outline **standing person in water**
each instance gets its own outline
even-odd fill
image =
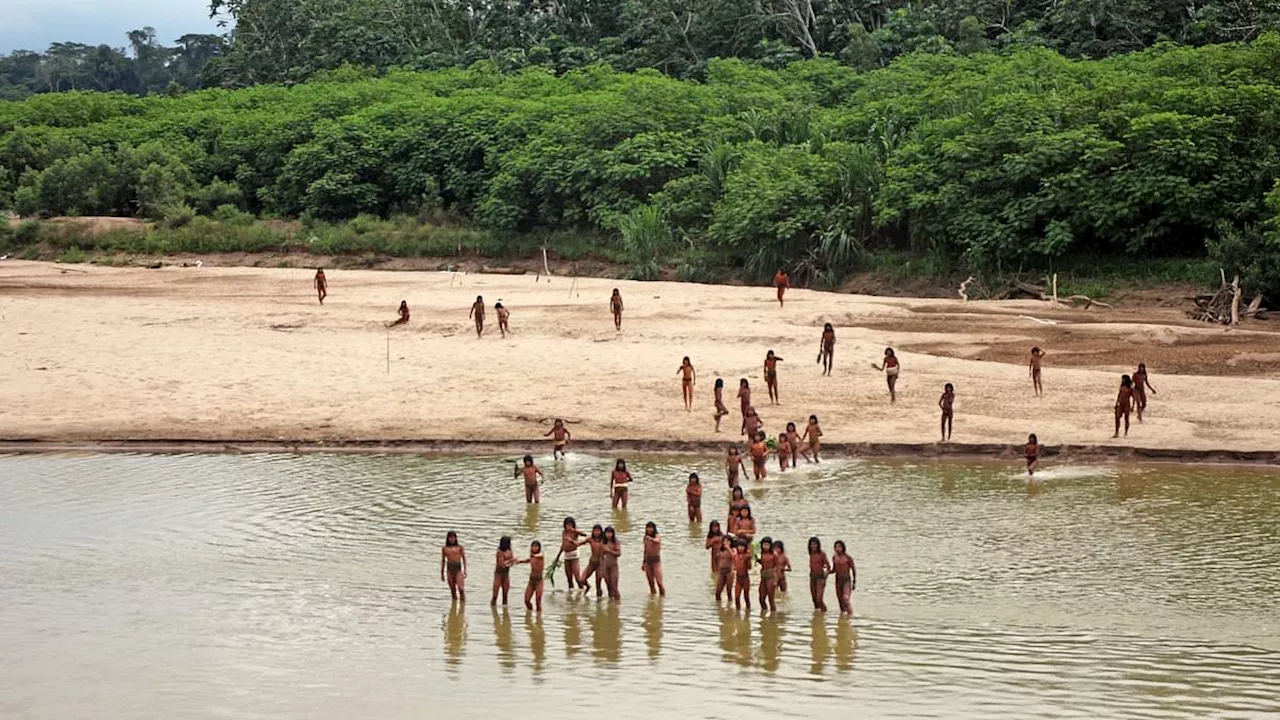
[[[737,446],[735,445],[730,445],[727,452],[727,456],[726,467],[728,484],[731,490],[739,486],[740,478],[740,472],[745,472],[745,464]]]
[[[777,573],[777,587],[780,592],[787,593],[787,588],[786,573],[792,571],[788,556],[786,555],[783,541],[774,539],[773,546],[774,553],[778,556]]]
[[[612,292],[610,303],[610,308],[613,318],[616,330],[620,332],[622,323],[623,303],[619,289],[615,288]]]
[[[517,562],[511,546],[511,538],[503,535],[500,539],[495,556],[495,569],[493,587],[493,592],[490,605],[496,606],[499,593],[501,590],[503,606],[507,606],[510,587],[510,569]]]
[[[779,472],[785,472],[789,466],[789,462],[792,458],[789,447],[789,441],[785,431],[778,435],[776,442],[776,449],[775,451],[779,461]]]
[[[532,455],[524,455],[522,466],[517,466],[515,472],[516,479],[523,476],[525,489],[526,503],[535,504],[540,504],[540,489],[539,482],[543,475],[541,470],[534,463]]]
[[[752,439],[749,451],[753,464],[753,476],[755,480],[764,480],[767,476],[767,460],[769,451],[766,442],[765,433],[757,431]]]
[[[953,405],[955,397],[954,388],[951,383],[944,384],[944,391],[939,400],[938,405],[941,410],[941,439],[944,443],[950,439],[953,421]]]
[[[727,525],[727,533],[731,535],[735,534],[735,527],[742,508],[749,508],[750,504],[745,498],[744,492],[742,486],[735,486],[731,492],[731,499],[729,506]]]
[[[756,561],[760,566],[760,574],[758,590],[762,615],[766,612],[776,612],[776,587],[777,557],[773,550],[772,538],[766,536],[760,542],[760,554]]]
[[[567,589],[572,590],[576,584],[584,589],[588,586],[581,581],[579,548],[590,541],[579,538],[587,538],[586,534],[578,530],[576,526],[576,520],[572,517],[566,517],[563,524],[560,552],[567,583]]]
[[[834,330],[831,323],[826,323],[823,330],[820,341],[820,350],[818,356],[818,360],[823,366],[823,376],[830,376],[833,368],[834,347],[836,340]]]
[[[888,388],[891,396],[891,403],[896,403],[896,384],[900,370],[900,365],[893,348],[886,348],[884,354],[884,361],[882,365],[877,365],[873,363],[872,367],[879,371],[883,371],[886,376]]]
[[[739,389],[737,396],[740,401],[740,407],[741,413],[745,418],[748,408],[752,407],[751,398],[751,391],[749,381],[745,378],[740,379]]]
[[[770,404],[779,404],[779,398],[777,372],[777,363],[783,361],[782,357],[777,357],[773,350],[769,350],[764,361],[764,378],[767,386],[770,399]]]
[[[811,595],[815,610],[826,613],[825,597],[826,579],[831,570],[831,566],[826,553],[822,551],[820,540],[816,537],[811,537],[808,542],[809,568],[809,574]]]
[[[1033,382],[1033,388],[1034,394],[1037,398],[1043,394],[1043,390],[1041,378],[1042,366],[1042,361],[1045,354],[1037,345],[1030,350],[1029,370],[1029,374]]]
[[[756,525],[750,507],[746,506],[739,509],[739,515],[734,527],[734,534],[739,539],[745,539],[748,543],[752,541],[756,532]]]
[[[1123,420],[1125,438],[1128,434],[1130,423],[1130,415],[1133,408],[1134,400],[1133,381],[1129,375],[1123,375],[1115,406],[1115,431],[1113,438],[1119,438],[1121,420]]]
[[[725,591],[727,599],[733,599],[735,595],[734,580],[735,554],[733,539],[729,536],[720,536],[718,540],[718,544],[713,551],[713,563],[716,569],[716,597],[718,606],[721,600],[721,593]]]
[[[645,524],[642,570],[645,574],[649,587],[651,595],[656,594],[660,596],[665,596],[665,590],[661,562],[661,545],[662,539],[657,529],[656,523],[650,521]]]
[[[777,299],[781,308],[784,303],[784,295],[786,290],[790,288],[790,280],[788,275],[783,268],[779,268],[774,279],[774,284],[777,289]]]
[[[735,553],[733,557],[734,577],[734,603],[735,609],[740,609],[744,600],[749,613],[751,608],[750,599],[750,571],[753,560],[749,539],[739,537],[735,543]]]
[[[697,473],[691,473],[688,479],[688,483],[686,487],[686,495],[688,518],[690,522],[701,522],[703,518],[701,509],[702,499],[702,487]]]
[[[625,511],[628,501],[628,490],[632,477],[627,468],[625,460],[618,459],[610,478],[610,490],[613,509],[618,509],[620,505]]]
[[[324,300],[327,296],[327,279],[323,268],[317,268],[313,282],[314,289],[317,291],[319,303],[323,305]]]
[[[823,434],[819,426],[818,416],[811,415],[802,439],[808,442],[813,462],[820,463],[820,439]]]
[[[1028,441],[1025,447],[1025,454],[1027,470],[1029,476],[1033,476],[1038,467],[1038,462],[1043,448],[1038,442],[1037,434],[1032,433],[1028,437]]]
[[[477,338],[482,338],[486,309],[482,296],[477,296],[476,300],[471,307],[469,317],[474,319],[477,334]]]
[[[709,527],[704,546],[710,552],[710,562],[711,572],[715,573],[718,567],[717,562],[717,555],[721,546],[721,542],[725,537],[719,520],[712,520]]]
[[[398,319],[388,324],[387,327],[394,327],[408,323],[410,320],[410,310],[406,300],[402,300],[398,309]]]
[[[851,593],[856,587],[856,569],[853,558],[847,554],[846,544],[841,540],[837,540],[833,545],[833,556],[831,560],[831,572],[835,577],[836,592],[841,613],[852,615]]]
[[[587,588],[587,580],[595,575],[595,586],[597,599],[602,596],[601,584],[603,579],[603,574],[601,570],[603,537],[603,527],[596,523],[592,528],[590,536],[586,540],[590,550],[590,557],[586,568],[579,580],[579,586]]]
[[[545,557],[542,552],[542,547],[540,542],[536,540],[531,543],[529,557],[517,561],[518,564],[530,564],[530,578],[524,594],[524,602],[527,609],[534,610],[535,606],[533,602],[536,598],[536,611],[540,613],[542,609],[543,586],[544,580]]]
[[[509,331],[509,312],[499,300],[495,305],[495,310],[498,320],[498,324],[502,338],[506,337]]]
[[[446,536],[445,544],[441,549],[441,581],[447,581],[453,601],[465,601],[464,581],[466,577],[466,559],[465,548],[459,544],[457,533],[453,531],[449,531]]]
[[[786,426],[786,437],[787,441],[786,448],[791,457],[791,465],[798,468],[798,457],[803,455],[808,463],[812,461],[802,448],[802,442],[801,437],[794,422],[788,422]]]
[[[1146,392],[1148,388],[1153,396],[1156,392],[1149,382],[1148,372],[1144,363],[1139,363],[1137,369],[1132,377],[1133,385],[1133,393],[1135,402],[1138,421],[1142,424],[1145,409],[1147,405],[1147,397]]]
[[[729,414],[723,400],[724,382],[723,378],[717,378],[714,385],[714,398],[715,412],[714,416],[715,424],[715,432],[721,432],[720,424],[723,417]]]
[[[614,528],[610,526],[605,528],[603,537],[601,569],[610,600],[621,600],[619,589],[619,564],[622,550]]]
[[[685,355],[680,366],[677,371],[677,375],[682,375],[682,391],[683,399],[686,411],[691,411],[693,406],[694,396],[694,388],[696,381],[696,372],[689,357]]]
[[[553,428],[546,433],[544,437],[553,436],[553,461],[557,459],[563,460],[566,456],[565,450],[568,442],[571,440],[571,434],[565,425],[564,420],[558,418],[554,421]]]

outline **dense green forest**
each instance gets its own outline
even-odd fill
[[[741,59],[704,56],[680,69],[654,60],[633,71],[615,58],[563,68],[558,61],[506,63],[491,53],[453,55],[436,70],[381,69],[381,57],[350,57],[337,34],[289,46],[317,63],[282,56],[260,65],[279,73],[227,83],[307,78],[304,82],[133,96],[120,93],[61,92],[0,103],[0,205],[23,215],[129,215],[158,220],[148,251],[261,249],[281,245],[279,234],[252,223],[254,217],[301,218],[306,229],[292,240],[324,252],[422,254],[448,247],[527,247],[530,238],[560,233],[627,262],[636,277],[655,277],[663,267],[679,267],[682,278],[705,279],[724,267],[760,279],[785,265],[803,282],[832,286],[876,256],[923,258],[926,268],[996,275],[1035,271],[1098,256],[1122,264],[1156,258],[1207,259],[1244,274],[1246,285],[1280,297],[1280,37],[1264,33],[1247,42],[1192,46],[1170,42],[1127,53],[1170,32],[1191,40],[1255,33],[1262,23],[1227,25],[1221,20],[1160,24],[1177,13],[1146,13],[1141,27],[1104,34],[1116,8],[1147,7],[1142,3],[1096,3],[1091,33],[1044,35],[1025,27],[1075,27],[1036,2],[1038,16],[1010,15],[1008,32],[964,34],[966,14],[946,36],[945,3],[873,3],[865,57],[832,36],[811,53],[779,36],[752,44],[782,43],[793,51]],[[234,40],[203,72],[235,77],[250,45],[286,51],[278,40],[254,35],[247,14],[303,4],[239,2]],[[893,45],[887,30],[916,6],[929,11],[929,42]],[[0,225],[0,246],[31,244],[35,228]],[[1202,8],[1233,8],[1256,22],[1262,5],[1211,3]],[[390,8],[386,2],[344,2],[348,11]],[[321,56],[362,62],[324,71]],[[323,25],[328,16],[317,11],[298,20]],[[395,59],[398,45],[368,41]],[[972,14],[984,6],[971,0],[954,6]],[[404,20],[384,25],[406,32],[418,25]],[[384,26],[352,21],[352,33]],[[478,48],[475,31],[457,46]],[[556,14],[524,13],[551,23]],[[416,37],[419,52],[435,46]]]

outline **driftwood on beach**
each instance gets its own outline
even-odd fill
[[[1192,319],[1223,325],[1236,325],[1243,319],[1264,317],[1266,311],[1261,307],[1263,298],[1259,293],[1242,309],[1242,293],[1239,276],[1234,276],[1230,284],[1226,281],[1225,272],[1220,269],[1220,287],[1216,292],[1196,295],[1192,299],[1196,307],[1185,314]]]
[[[1051,277],[1046,277],[1044,286],[1022,281],[1014,281],[1009,288],[993,296],[995,300],[1018,299],[1033,299],[1071,307],[1079,309],[1088,309],[1095,306],[1107,309],[1113,309],[1110,304],[1096,300],[1084,295],[1076,294],[1060,298],[1057,292],[1057,278],[1056,274]],[[964,288],[967,282],[962,287],[962,298]]]

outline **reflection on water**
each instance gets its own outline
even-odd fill
[[[0,457],[0,717],[240,717],[283,718],[551,716],[566,709],[661,718],[819,716],[916,717],[1123,718],[1275,717],[1280,709],[1280,479],[1275,472],[1177,467],[1049,467],[1030,484],[1017,466],[837,462],[805,467],[747,487],[761,533],[786,540],[799,573],[808,536],[845,540],[859,565],[854,618],[813,613],[802,573],[771,616],[716,607],[703,525],[686,521],[683,486],[689,472],[720,478],[719,462],[630,462],[636,478],[628,511],[610,511],[605,490],[612,459],[577,456],[548,466],[542,506],[526,506],[507,465],[490,459],[246,456]],[[622,543],[620,604],[548,583],[541,615],[522,607],[528,566],[513,569],[513,607],[485,607],[497,539],[509,534],[520,557],[534,538],[553,550],[566,514],[583,526],[614,524]],[[457,530],[470,559],[471,603],[452,604],[438,573],[439,547],[447,530]],[[641,529],[651,519],[663,530],[667,598],[649,597],[640,567]],[[724,517],[728,498],[721,485],[708,484],[703,506],[707,519]]]

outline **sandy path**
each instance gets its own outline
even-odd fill
[[[937,434],[936,400],[945,381],[957,385],[956,443],[1020,443],[1033,431],[1047,444],[1119,445],[1198,450],[1280,450],[1280,339],[1273,333],[1185,326],[1174,311],[1057,312],[1035,302],[968,303],[878,298],[796,290],[780,311],[771,289],[582,279],[571,299],[567,277],[536,284],[533,276],[467,275],[459,287],[447,273],[330,270],[331,298],[319,307],[306,270],[238,268],[123,269],[5,261],[0,270],[0,438],[84,441],[113,438],[254,439],[440,439],[504,440],[539,437],[556,415],[566,418],[579,439],[713,440],[738,438],[737,379],[747,376],[768,431],[818,413],[828,441],[933,443]],[[1139,359],[1148,359],[1156,389],[1145,425],[1135,424],[1128,441],[1111,441],[1111,410],[1120,371],[1129,372]],[[511,308],[514,336],[504,341],[495,333],[477,341],[466,314],[477,293]],[[1171,375],[1150,357],[1175,358],[1183,369],[1213,345],[1208,367],[1221,367],[1224,346],[1256,374]],[[882,376],[869,366],[887,344],[903,348],[899,403],[890,406]],[[1027,371],[1014,348],[1046,345],[1045,398],[1029,399]],[[828,320],[837,326],[836,376],[823,379],[815,360],[820,326]],[[697,410],[683,413],[677,369],[683,355],[690,355],[698,371]],[[769,407],[760,365],[769,348],[779,353],[783,406]],[[710,394],[717,375],[726,379],[726,434],[712,431]],[[609,289],[620,286],[628,308],[622,334],[614,333],[608,311]],[[381,326],[407,298],[414,321],[389,333]],[[1087,365],[1089,347],[1107,347],[1099,365]],[[1057,317],[1059,325],[1042,325],[1018,316]],[[388,333],[391,338],[391,372],[386,365]]]

